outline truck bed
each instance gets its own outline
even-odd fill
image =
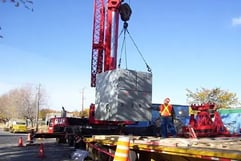
[[[223,160],[228,161],[241,160],[241,137],[226,137],[204,138],[195,139],[189,138],[170,138],[150,137],[130,136],[130,144],[129,149],[139,153],[138,156],[144,156],[138,159],[141,160],[154,160],[152,161],[158,160],[161,158],[164,160],[183,160],[184,157],[190,160],[196,160],[194,161],[203,160]],[[91,138],[86,139],[86,143],[91,143],[96,142],[106,146],[115,146],[119,137],[118,135],[106,136],[108,135],[96,135]]]

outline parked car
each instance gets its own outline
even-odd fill
[[[15,119],[14,120],[10,120],[8,124],[9,124],[8,127],[9,125],[9,130],[11,133],[15,133],[19,132],[26,133],[27,131],[27,127],[26,122],[25,120]]]

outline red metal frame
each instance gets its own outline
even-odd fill
[[[104,43],[104,33],[105,15],[105,4],[104,0],[95,0],[94,5],[94,16],[93,29],[92,48],[91,70],[91,87],[95,87],[96,79],[96,74],[102,72],[103,62]]]
[[[122,1],[120,0],[108,0],[95,0],[94,5],[94,18],[92,50],[91,69],[91,87],[95,87],[96,85],[96,74],[105,71],[112,70],[116,69],[117,59],[118,34],[119,18],[119,11],[118,9]],[[107,3],[107,7],[106,9],[106,5]]]
[[[192,110],[197,111],[196,119],[193,113],[190,117],[189,126],[183,128],[184,135],[187,134],[192,134],[188,136],[194,137],[205,137],[221,135],[229,135],[229,133],[225,127],[218,112],[214,109],[216,105],[212,104],[205,104],[197,105],[193,104],[195,105],[191,105]],[[214,115],[214,119],[211,118],[211,114],[210,111],[212,110]]]
[[[104,71],[112,70],[116,69],[117,59],[117,55],[118,37],[119,15],[119,11],[118,9],[121,3],[121,0],[110,0],[108,1],[107,20],[105,36],[105,54],[104,67]]]
[[[105,150],[104,150],[96,145],[91,143],[87,143],[88,146],[95,149],[100,152],[105,154],[113,158],[114,158],[114,154]],[[113,146],[114,146],[114,145],[113,144]]]

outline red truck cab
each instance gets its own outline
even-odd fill
[[[49,121],[48,126],[48,133],[62,132],[64,127],[68,125],[69,125],[68,120],[68,118],[66,117],[53,117],[55,118],[51,118]]]
[[[48,133],[53,133],[64,132],[65,127],[69,126],[84,125],[88,124],[88,119],[84,118],[68,117],[53,117],[55,118],[50,118],[49,122],[48,123]]]

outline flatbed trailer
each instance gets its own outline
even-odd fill
[[[66,133],[62,132],[50,133],[41,132],[43,133],[34,133],[32,137],[33,138],[44,138],[46,139],[51,138],[55,138],[57,143],[66,143]]]
[[[65,136],[65,133],[64,132],[61,132],[57,133],[36,133],[32,136],[35,138],[60,138]]]
[[[153,137],[127,136],[130,138],[129,151],[129,161],[192,161],[218,160],[223,161],[241,161],[241,137],[226,137],[204,138],[195,139],[189,138],[167,138]],[[118,143],[118,138],[122,136],[119,135],[96,135],[85,139],[86,146],[89,153],[94,159],[109,160],[113,159],[115,150]],[[96,155],[96,150],[98,152]]]
[[[121,125],[97,125],[90,124],[86,125],[68,125],[62,128],[61,132],[55,132],[51,133],[47,132],[37,132],[32,134],[32,138],[56,138],[56,142],[59,143],[68,143],[71,147],[77,140],[75,139],[86,137],[90,137],[93,135],[105,135],[116,134],[114,135],[120,134],[121,128],[122,128]]]

